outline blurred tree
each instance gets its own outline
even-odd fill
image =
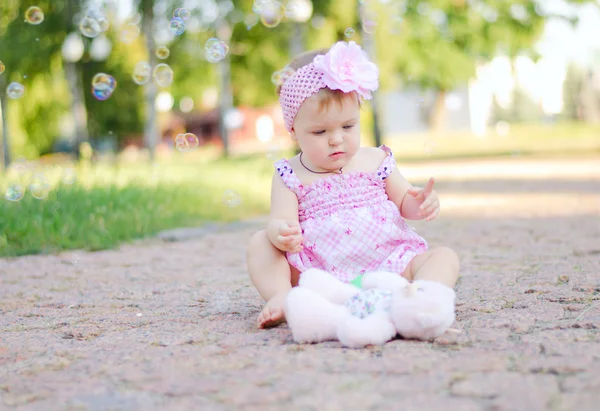
[[[0,76],[0,101],[4,120],[3,125],[4,167],[8,166],[11,160],[12,151],[10,142],[20,141],[21,151],[29,151],[35,154],[49,147],[54,139],[59,133],[58,120],[67,106],[65,102],[64,81],[59,77],[54,77],[60,70],[60,65],[56,58],[65,35],[64,28],[64,20],[61,14],[65,6],[65,0],[39,0],[35,4],[28,2],[22,3],[16,0],[5,0],[0,3],[0,59],[6,67],[5,73]],[[44,11],[45,18],[40,25],[32,25],[24,21],[24,16],[26,9],[34,4]],[[20,99],[12,100],[6,98],[6,86],[13,81],[24,85],[25,93]]]
[[[581,105],[581,94],[585,78],[585,73],[582,67],[572,62],[568,67],[563,87],[563,96],[564,104],[562,112],[562,117],[568,120],[575,121],[582,119],[580,103]]]
[[[384,53],[395,62],[394,66],[406,83],[414,84],[423,89],[432,89],[437,93],[429,117],[430,126],[434,131],[442,128],[445,122],[445,99],[448,91],[467,82],[475,73],[476,62],[489,60],[501,53],[513,58],[523,53],[537,59],[533,47],[543,30],[546,19],[551,15],[545,11],[540,0],[517,0],[509,2],[502,0],[398,0],[379,5],[375,0],[365,0],[379,16],[379,21],[388,26],[389,30],[382,30],[378,27],[377,35],[379,44],[389,44],[393,41],[394,47],[386,47]],[[576,4],[590,3],[594,0],[565,0],[569,3]],[[567,19],[575,25],[576,19],[570,16],[557,16]]]

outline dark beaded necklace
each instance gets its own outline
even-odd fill
[[[303,153],[301,151],[299,158],[301,164],[304,168],[313,173],[318,174],[326,174],[330,173],[337,174],[342,174],[343,172],[342,167],[339,168],[341,169],[334,171],[321,171],[323,172],[314,171],[309,168],[303,163],[302,159],[302,155]]]

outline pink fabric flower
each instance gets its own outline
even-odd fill
[[[326,55],[317,55],[313,61],[313,66],[324,73],[323,80],[326,86],[333,90],[337,89],[346,93],[356,91],[359,95],[365,99],[371,99],[371,91],[375,91],[378,87],[378,76],[379,72],[377,67],[374,63],[370,61],[366,53],[353,41],[348,43],[341,41],[333,46]]]

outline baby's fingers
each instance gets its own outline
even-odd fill
[[[440,211],[439,207],[437,208],[435,208],[432,213],[427,216],[426,219],[428,221],[430,221],[437,217]]]

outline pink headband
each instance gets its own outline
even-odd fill
[[[338,42],[324,55],[317,55],[311,63],[298,69],[285,80],[281,88],[279,99],[283,112],[285,124],[288,131],[292,130],[295,118],[303,102],[321,89],[326,87],[332,90],[340,90],[345,93],[356,92],[364,99],[371,99],[371,92],[378,88],[378,67],[370,61],[368,55],[353,41],[348,43],[344,42]]]

